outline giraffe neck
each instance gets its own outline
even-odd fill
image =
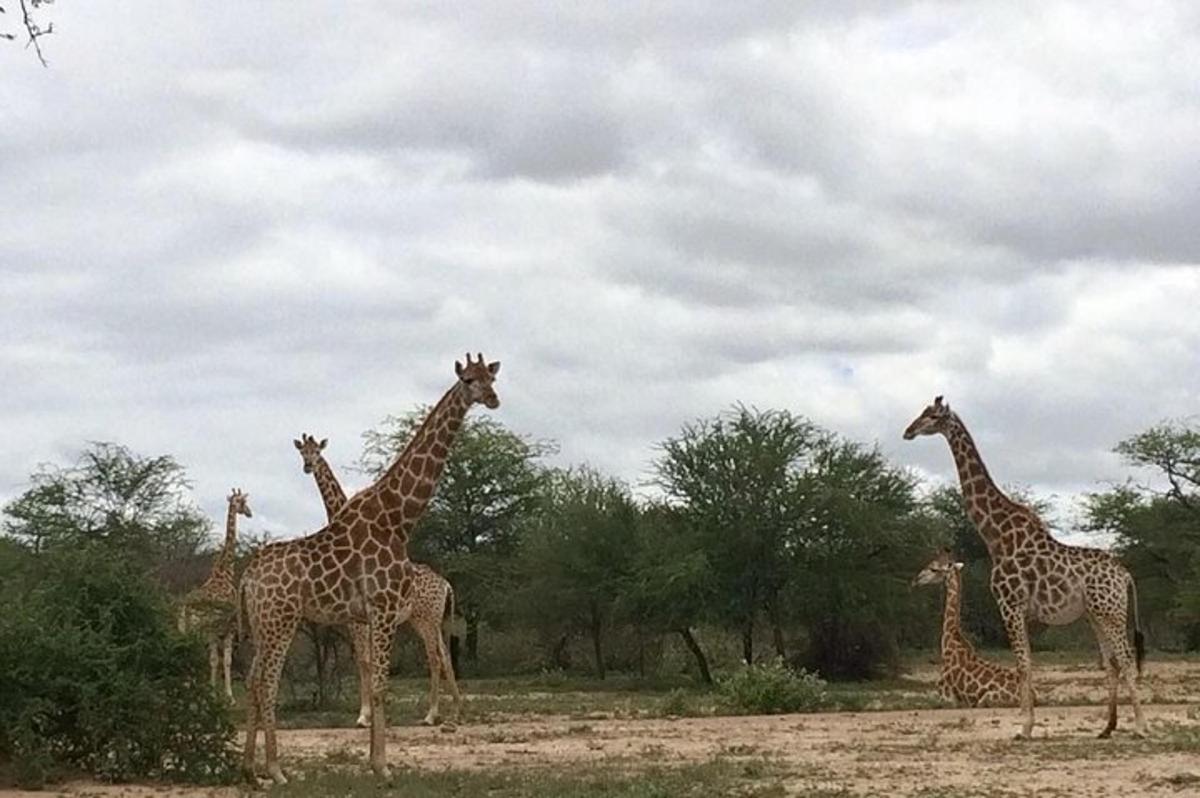
[[[945,589],[942,640],[943,658],[953,647],[960,647],[965,644],[961,629],[961,571],[953,566],[944,579]]]
[[[237,513],[234,506],[231,502],[227,510],[226,533],[224,544],[222,550],[214,563],[212,574],[232,573],[233,562],[236,549],[236,537]]]
[[[970,434],[959,417],[954,413],[951,426],[945,433],[952,452],[960,482],[963,501],[968,515],[978,530],[993,559],[999,543],[1000,532],[991,521],[991,512],[1017,506],[998,487],[990,475]]]
[[[326,459],[322,456],[318,456],[313,472],[327,515],[327,519],[331,521],[336,512],[347,502],[347,497]]]
[[[470,403],[462,382],[456,382],[431,411],[398,458],[377,482],[380,497],[387,506],[402,509],[402,518],[392,527],[405,543],[412,528],[424,512],[443,469],[451,447],[461,427]]]

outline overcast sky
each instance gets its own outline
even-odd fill
[[[789,409],[885,452],[933,481],[953,478],[951,455],[942,440],[901,441],[902,428],[939,392],[963,415],[997,478],[1062,500],[1132,474],[1110,447],[1153,423],[1200,410],[1200,5],[1192,2],[1067,3],[727,2],[319,2],[102,4],[64,1],[55,5],[46,70],[19,44],[0,45],[0,410],[8,454],[0,463],[0,500],[19,494],[39,462],[69,463],[88,440],[117,440],[146,455],[170,453],[188,468],[200,506],[220,519],[231,485],[250,492],[256,529],[290,537],[323,523],[320,500],[290,441],[304,431],[330,438],[329,459],[341,468],[358,458],[361,432],[390,414],[435,401],[454,380],[453,361],[468,349],[502,361],[497,418],[517,431],[561,443],[560,463],[587,462],[634,482],[644,479],[657,441],[736,402]]]

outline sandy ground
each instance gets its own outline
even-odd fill
[[[808,790],[845,788],[859,795],[911,796],[940,794],[992,796],[1089,796],[1200,795],[1200,760],[1188,741],[1200,737],[1200,712],[1187,703],[1160,703],[1145,708],[1152,735],[1143,742],[1131,737],[1132,711],[1122,707],[1120,732],[1109,741],[1094,739],[1103,724],[1103,708],[1096,706],[1039,707],[1034,741],[1014,741],[1020,722],[1017,709],[950,709],[741,717],[650,719],[523,717],[485,725],[463,725],[453,730],[398,726],[389,732],[389,758],[392,764],[424,769],[532,767],[566,768],[584,762],[621,764],[623,770],[652,765],[706,761],[715,757],[762,759],[779,763],[771,778],[781,779],[791,794],[804,795]],[[285,768],[304,760],[366,761],[366,733],[353,729],[304,729],[279,732]],[[1158,700],[1195,701],[1200,690],[1200,662],[1157,665],[1142,682],[1141,695]],[[1048,690],[1100,703],[1104,695],[1102,677],[1087,670],[1043,668],[1039,680]],[[174,789],[161,786],[103,787],[93,784],[73,784],[45,794],[166,796],[237,795],[237,790]]]

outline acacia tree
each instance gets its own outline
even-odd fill
[[[604,636],[618,614],[635,553],[638,510],[627,485],[584,467],[552,473],[547,481],[544,504],[538,513],[530,517],[523,531],[516,571],[519,577],[515,603],[523,616],[539,628],[555,630],[559,636],[585,633],[591,641],[596,677],[605,678]]]
[[[532,439],[513,432],[500,422],[488,417],[468,417],[462,426],[426,512],[412,536],[410,556],[430,562],[454,585],[458,609],[466,622],[466,660],[477,663],[480,623],[495,618],[494,607],[502,606],[512,583],[511,571],[520,520],[535,510],[542,496],[545,473],[540,460],[558,450],[552,442]],[[427,407],[419,407],[404,415],[387,417],[377,428],[365,432],[361,469],[373,477],[380,475],[401,451],[428,413]]]
[[[696,625],[707,616],[715,602],[713,576],[708,554],[680,509],[658,502],[643,509],[639,521],[636,553],[626,587],[625,599],[630,617],[649,631],[678,634],[695,660],[700,679],[709,685],[713,682],[708,659],[695,632]]]
[[[778,598],[790,574],[784,543],[796,512],[794,485],[821,433],[808,421],[783,410],[762,411],[738,405],[716,416],[685,425],[679,435],[660,444],[662,454],[654,465],[656,480],[670,502],[677,506],[708,555],[715,594],[725,598],[712,609],[741,633],[744,662],[753,662],[755,622],[765,604],[776,628],[775,641],[780,641]]]
[[[39,552],[55,547],[88,544],[110,545],[146,564],[180,559],[195,553],[206,541],[210,524],[191,499],[185,471],[170,455],[146,457],[116,443],[100,442],[88,445],[73,466],[42,465],[30,478],[30,488],[4,507],[3,531]]]

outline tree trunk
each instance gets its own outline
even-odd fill
[[[566,648],[570,638],[569,634],[563,633],[553,648],[551,654],[551,667],[562,670],[566,670],[569,666],[569,662],[566,657]]]
[[[478,619],[474,615],[466,616],[466,638],[465,642],[466,650],[466,660],[474,665],[478,663],[478,647],[479,625]]]
[[[772,626],[772,633],[773,643],[777,656],[782,660],[786,661],[786,653],[783,632],[781,626],[780,616],[776,599],[773,596],[768,609]]]
[[[693,655],[696,660],[700,675],[705,684],[711,685],[713,682],[707,659],[702,649],[689,628],[684,627],[678,630],[686,645]]]
[[[602,624],[597,607],[592,605],[591,634],[593,645],[595,661],[595,669],[597,677],[602,680],[605,678],[605,670],[603,658],[601,634],[602,634]]]
[[[451,667],[456,679],[461,676],[460,655],[461,642],[459,636],[452,634],[449,637],[449,654],[451,662]]]
[[[752,613],[744,622],[742,633],[743,655],[743,661],[748,665],[753,664],[754,626],[754,618]]]

